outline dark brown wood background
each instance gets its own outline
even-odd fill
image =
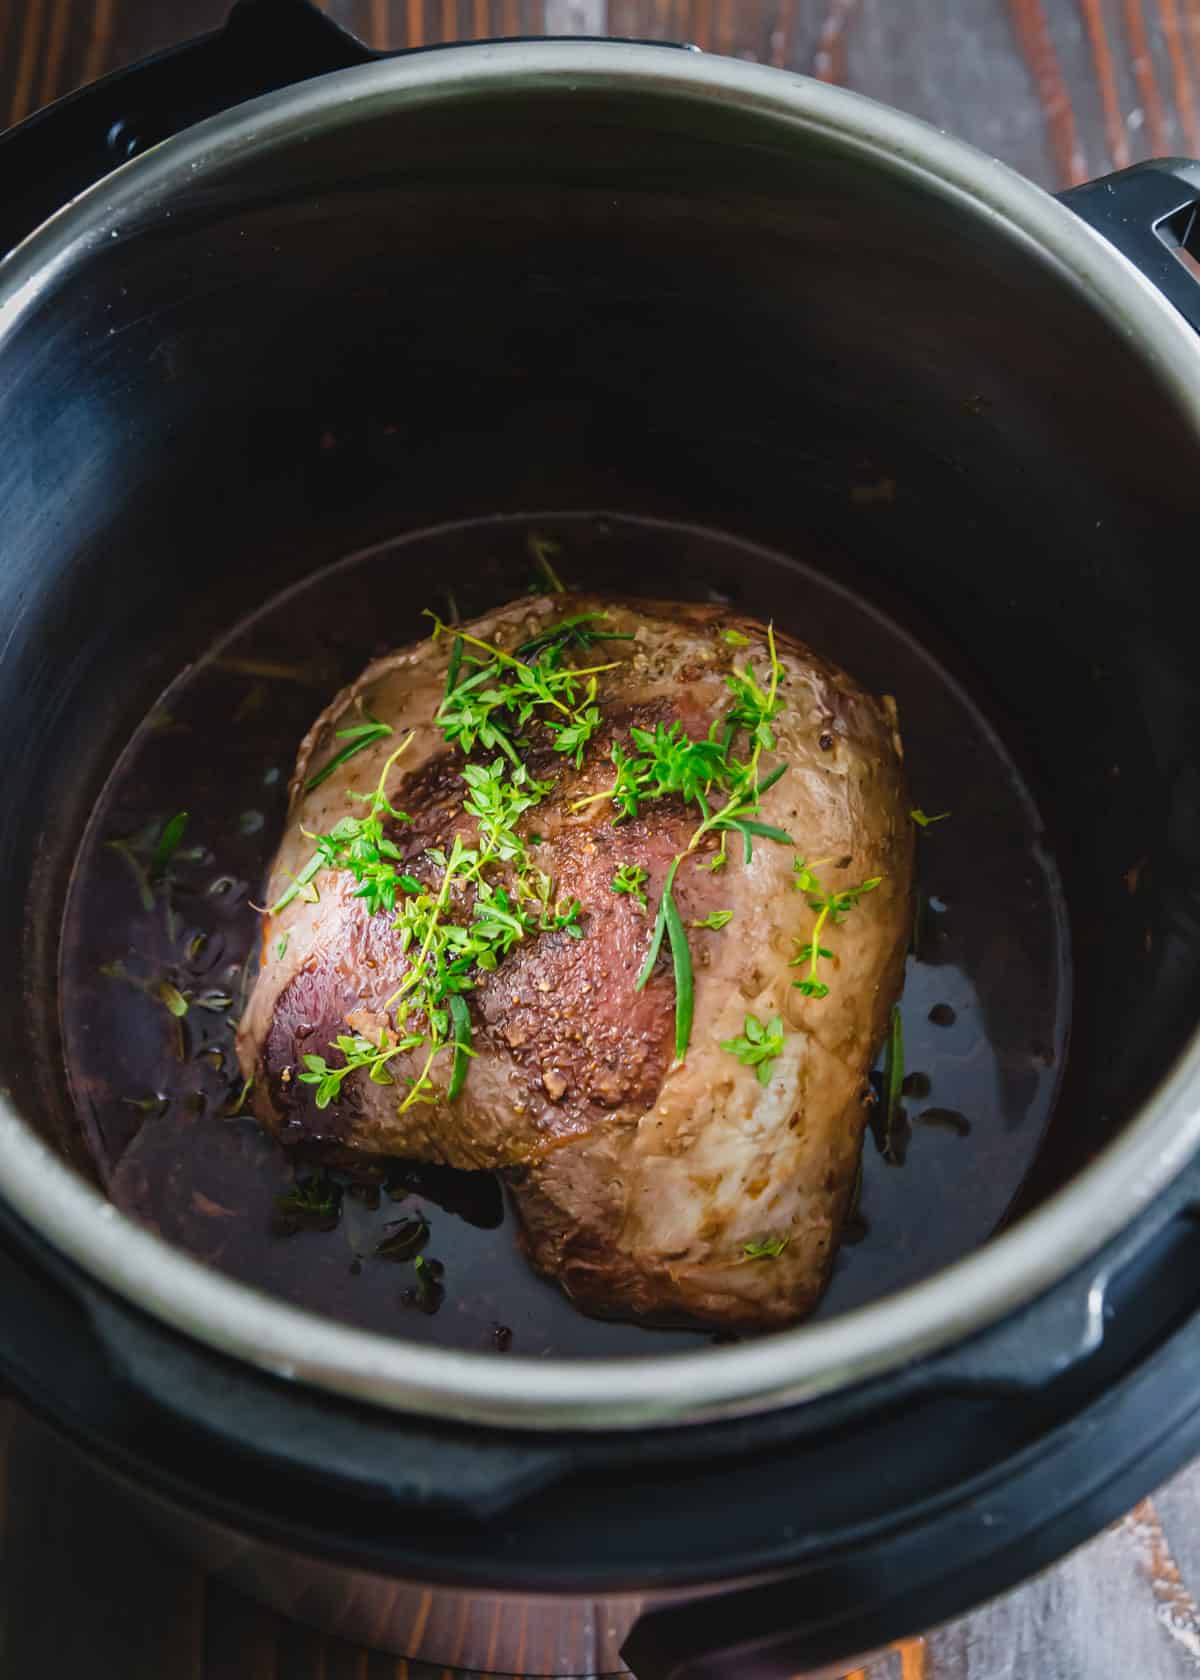
[[[389,47],[482,35],[597,32],[689,40],[708,50],[758,59],[846,84],[900,106],[962,136],[1047,185],[1065,185],[1145,156],[1200,151],[1200,3],[1196,0],[325,0],[328,13],[374,45]],[[0,117],[12,121],[83,81],[221,21],[226,0],[0,0]]]
[[[840,83],[893,103],[967,139],[1051,188],[1066,185],[1150,155],[1200,152],[1200,0],[325,0],[330,15],[378,47],[517,33],[608,33],[691,41],[707,50],[758,59]],[[0,1678],[87,1676],[103,1680],[436,1680],[434,1671],[315,1635],[249,1603],[163,1550],[87,1471],[19,1407],[0,1398]],[[1200,1468],[1193,1468],[1084,1550],[1011,1596],[872,1664],[868,1680],[1177,1680],[1200,1676],[1200,1616],[1188,1584],[1200,1583]],[[226,0],[0,0],[0,123],[13,122],[82,82],[221,22]]]

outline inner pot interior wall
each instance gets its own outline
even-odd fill
[[[670,515],[740,533],[817,562],[922,628],[992,711],[1043,797],[1069,893],[1078,984],[1072,1064],[1039,1194],[1093,1153],[1164,1070],[1196,1020],[1199,973],[1193,861],[1200,836],[1197,678],[1174,576],[1196,503],[1195,440],[1132,348],[1066,278],[987,217],[838,141],[715,103],[538,85],[455,103],[363,106],[356,119],[214,162],[77,253],[1,345],[0,694],[6,725],[6,798],[0,811],[0,930],[22,997],[0,1024],[0,1075],[36,1128],[79,1157],[60,1067],[53,981],[58,920],[75,843],[115,752],[166,682],[228,624],[290,580],[359,546],[448,518],[506,510],[591,507]],[[428,591],[429,579],[396,576],[397,591]]]

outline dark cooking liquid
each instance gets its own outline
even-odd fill
[[[815,571],[723,536],[650,521],[557,516],[476,522],[424,533],[348,559],[276,599],[180,676],[131,741],[108,782],[81,847],[63,925],[61,995],[68,1070],[82,1121],[112,1200],[178,1245],[234,1276],[348,1322],[417,1340],[535,1354],[646,1353],[710,1340],[710,1334],[587,1320],[524,1263],[495,1181],[482,1175],[389,1173],[387,1184],[350,1186],[336,1227],[280,1234],[275,1201],[293,1180],[293,1163],[250,1117],[233,1114],[240,1086],[232,1033],[258,958],[257,898],[285,821],[287,781],[298,742],[328,698],[372,657],[427,633],[421,606],[472,616],[530,587],[530,528],[559,542],[558,566],[571,587],[725,600],[782,626],[847,667],[868,689],[897,696],[915,804],[952,817],[918,834],[919,926],[902,1002],[906,1056],[906,1118],[887,1161],[868,1134],[860,1214],[819,1313],[825,1317],[922,1279],[985,1240],[1001,1220],[1037,1150],[1052,1108],[1065,1050],[1070,992],[1064,903],[1033,800],[997,737],[957,684],[904,630]],[[444,1299],[437,1313],[421,1311],[412,1261],[379,1258],[377,1245],[419,1211],[431,1226],[426,1256],[442,1263]],[[163,882],[149,881],[156,835],[179,810],[190,818]],[[165,979],[193,1000],[178,1020],[156,988]]]

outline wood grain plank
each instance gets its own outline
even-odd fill
[[[1138,1519],[1132,1516],[1013,1594],[928,1637],[934,1680],[1120,1680],[1195,1680],[1200,1673],[1200,1647],[1190,1648],[1191,1628],[1185,1619],[1173,1628],[1167,1624],[1177,1612],[1176,1600],[1159,1598],[1154,1589],[1155,1571],[1165,1582],[1169,1566],[1157,1554],[1158,1536],[1138,1531]]]
[[[8,109],[8,121],[13,124],[28,115],[34,104],[34,88],[44,32],[45,0],[27,0],[16,61],[16,67]]]
[[[1184,40],[1176,0],[1157,0],[1163,36],[1171,68],[1174,105],[1187,147],[1193,154],[1200,151],[1200,125],[1197,121],[1196,103],[1191,62]]]
[[[1110,165],[1114,168],[1124,168],[1131,160],[1129,139],[1119,97],[1114,55],[1104,8],[1100,0],[1080,0],[1092,58],[1097,87],[1102,105],[1105,137]]]
[[[1124,0],[1125,19],[1133,72],[1137,83],[1141,109],[1144,114],[1146,133],[1151,155],[1164,155],[1168,149],[1165,105],[1158,81],[1141,0]]]
[[[97,0],[91,11],[91,21],[88,33],[88,47],[82,70],[81,81],[86,83],[96,79],[111,66],[111,45],[113,37],[115,0]]]
[[[844,84],[847,79],[849,33],[859,10],[860,0],[828,0],[828,7],[821,22],[811,68],[812,74],[819,79],[831,83]]]
[[[1087,178],[1086,161],[1078,130],[1071,93],[1064,78],[1042,0],[1008,0],[1014,31],[1029,69],[1045,119],[1056,164],[1059,185],[1072,185]]]

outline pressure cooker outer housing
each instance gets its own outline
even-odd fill
[[[645,1546],[507,1550],[513,1587],[605,1591],[739,1579],[742,1596],[644,1621],[631,1643],[638,1674],[781,1673],[849,1650],[828,1578],[823,1629],[809,1599],[771,1580],[840,1556],[851,1528],[911,1532],[923,1623],[1063,1549],[1200,1444],[1183,1371],[1191,1347],[1200,956],[1200,690],[1178,575],[1195,530],[1200,384],[1194,282],[1169,247],[1187,236],[1199,167],[1176,159],[1068,194],[1079,216],[955,141],[835,88],[675,49],[585,42],[485,44],[380,61],[296,0],[243,0],[225,31],[73,97],[0,141],[8,259],[0,271],[0,615],[8,796],[0,816],[0,929],[18,1002],[0,1024],[3,1363],[19,1387],[116,1466],[187,1509],[416,1578],[487,1580],[457,1525],[511,1520],[577,1476],[659,1490],[681,1475],[704,1494],[733,1477],[746,1508],[719,1557],[694,1523],[672,1543],[645,1518]],[[1052,1149],[1013,1228],[933,1281],[839,1320],[708,1355],[567,1367],[417,1350],[321,1322],[217,1277],[127,1224],[88,1185],[60,1073],[53,989],[55,927],[76,838],[116,748],[165,683],[230,616],[347,549],[468,512],[551,507],[682,513],[784,548],[816,533],[849,583],[939,626],[1058,801],[1050,817],[1070,899],[1078,984],[1075,1039]],[[857,1431],[864,1452],[891,1415],[910,1419],[912,1476],[851,1495],[830,1431]],[[979,1499],[998,1479],[1045,1518],[1023,1546],[990,1545]],[[301,1530],[279,1489],[291,1472],[342,1490],[324,1539]],[[357,1517],[381,1499],[424,1511],[430,1528],[377,1545]],[[1129,1450],[1092,1484],[1069,1455],[1117,1420]],[[963,1522],[961,1570],[929,1567],[932,1507]],[[858,1601],[857,1626],[890,1638],[915,1610]],[[206,1488],[180,1472],[179,1441],[197,1438],[211,1457]],[[231,1454],[256,1467],[254,1500],[216,1469]],[[895,483],[891,500],[852,497],[872,471]],[[784,1520],[785,1465],[807,1516]],[[330,423],[348,443],[330,461],[317,444]],[[130,1430],[111,1381],[152,1427]]]

